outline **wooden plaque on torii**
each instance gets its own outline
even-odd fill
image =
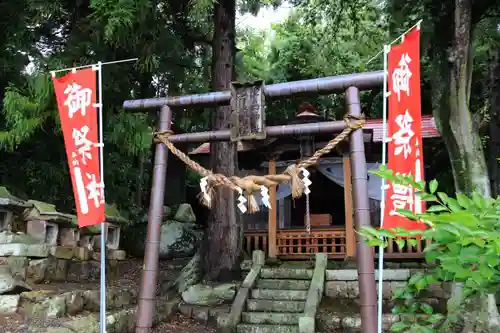
[[[231,83],[231,106],[232,110],[231,117],[231,133],[230,140],[234,142],[245,140],[262,140],[266,138],[265,123],[265,106],[264,85],[264,81],[256,81],[252,83]]]

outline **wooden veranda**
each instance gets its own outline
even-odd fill
[[[356,244],[352,210],[352,198],[351,191],[352,187],[350,169],[350,158],[346,154],[343,158],[343,163],[345,184],[344,188],[345,226],[316,226],[312,223],[310,233],[305,228],[282,229],[278,227],[276,209],[268,210],[268,217],[267,230],[244,230],[244,248],[247,253],[252,253],[253,250],[264,250],[267,256],[272,258],[277,257],[283,259],[307,259],[316,253],[326,253],[330,259],[339,259],[354,258],[356,254]],[[427,243],[423,240],[415,246],[408,244],[400,248],[392,238],[384,252],[384,259],[418,259],[423,258],[423,251]],[[269,174],[276,174],[275,160],[271,160],[269,164]],[[276,203],[276,188],[270,190],[270,202]]]
[[[292,260],[306,259],[319,252],[326,253],[330,259],[343,260],[347,258],[356,258],[356,241],[353,217],[353,205],[350,160],[349,154],[342,152],[334,158],[341,166],[344,180],[343,189],[343,195],[337,195],[336,217],[332,212],[318,211],[311,211],[311,228],[309,233],[306,229],[305,216],[303,223],[300,221],[303,210],[296,210],[292,213],[290,207],[284,208],[283,200],[277,200],[277,189],[272,187],[269,191],[270,198],[273,208],[265,213],[261,213],[244,223],[244,250],[250,254],[254,250],[264,250],[268,257]],[[276,174],[278,169],[288,165],[283,159],[285,155],[292,158],[302,158],[296,152],[312,151],[311,142],[303,137],[296,140],[268,142],[259,146],[252,142],[240,143],[238,147],[240,165],[248,165],[251,160],[251,167],[255,169],[254,160],[263,160],[268,162],[261,165],[254,172],[259,171],[268,174]],[[369,158],[378,161],[380,152],[378,150],[383,137],[382,119],[372,119],[367,121],[364,128],[365,144]],[[423,241],[414,246],[407,244],[401,248],[391,239],[384,253],[385,258],[391,260],[409,260],[423,258],[423,251],[427,244]],[[434,138],[439,136],[432,117],[424,116],[422,120],[422,131],[424,139]],[[300,112],[291,123],[302,123],[310,121],[325,121],[313,109]],[[210,143],[204,143],[192,151],[190,155],[207,155],[210,150]],[[320,138],[312,144],[316,149],[323,147],[326,143],[326,138]],[[377,226],[379,213],[375,211],[372,214],[372,225]],[[328,197],[325,201],[336,200],[331,198],[331,193],[326,192],[319,196]],[[314,181],[312,187],[313,195],[318,192]],[[339,192],[340,186],[329,190]],[[378,256],[378,247],[375,251],[375,256]],[[299,206],[304,203],[295,203]],[[289,222],[294,219],[294,223]],[[284,213],[287,208],[288,212]]]

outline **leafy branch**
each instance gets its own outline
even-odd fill
[[[427,184],[423,181],[417,182],[410,176],[395,174],[382,165],[379,169],[370,172],[385,179],[391,184],[396,184],[414,188],[421,200],[432,204],[424,213],[416,214],[408,210],[401,209],[397,212],[411,220],[421,221],[427,225],[428,229],[415,231],[396,228],[391,230],[368,227],[359,231],[369,245],[387,247],[389,239],[394,239],[399,247],[415,246],[422,241],[429,243],[424,250],[426,262],[435,266],[422,274],[413,275],[407,286],[397,291],[392,298],[399,303],[392,311],[400,316],[400,321],[392,326],[391,331],[408,333],[425,332],[445,332],[458,323],[459,314],[463,314],[472,299],[497,292],[500,284],[500,214],[500,200],[483,196],[477,191],[468,196],[459,192],[454,199],[438,189],[438,181],[433,180]],[[455,282],[463,285],[463,298],[449,300],[447,307],[447,315],[436,313],[431,305],[425,302],[425,292],[428,287],[445,282]]]

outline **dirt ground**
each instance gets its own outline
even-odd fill
[[[152,333],[215,333],[217,331],[214,325],[210,324],[205,325],[183,316],[178,314],[169,321],[161,323],[152,329]],[[49,327],[47,326],[57,327],[61,323],[62,319],[44,320],[41,323],[39,319],[36,323],[31,322],[26,324],[21,316],[17,315],[16,316],[0,317],[0,333],[28,333],[28,327],[32,327],[33,323],[37,327]]]
[[[152,333],[213,333],[217,332],[217,331],[214,325],[210,324],[205,325],[183,316],[178,314],[168,322],[162,323],[154,328]]]

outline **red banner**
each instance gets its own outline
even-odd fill
[[[420,28],[415,28],[405,35],[404,41],[400,44],[393,46],[388,53],[388,87],[389,91],[388,108],[388,168],[399,174],[411,175],[418,181],[423,180],[423,157],[421,128],[422,130],[420,79]],[[423,211],[423,202],[416,197],[414,188],[393,184],[389,180],[386,192],[386,197],[383,229],[403,228],[407,230],[425,230],[425,224],[411,220],[397,213],[397,209],[406,209],[418,213]]]
[[[103,223],[105,216],[104,195],[103,191],[104,187],[101,180],[99,161],[98,132],[96,94],[96,72],[90,68],[68,73],[62,77],[53,79],[67,156],[76,203],[76,207],[79,227],[83,227]]]

